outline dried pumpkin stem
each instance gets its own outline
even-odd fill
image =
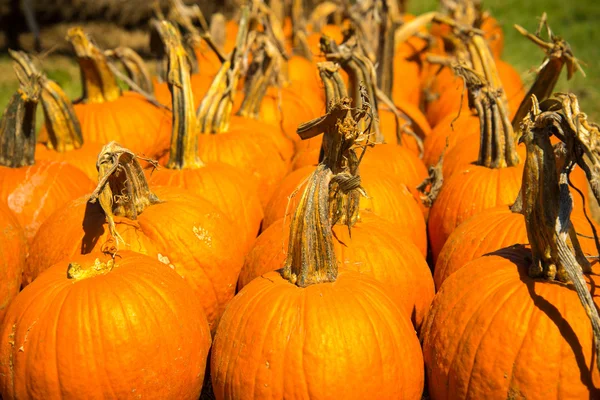
[[[394,79],[394,71],[393,69],[396,45],[395,38],[395,33],[401,24],[390,15],[389,8],[386,1],[383,1],[382,14],[380,18],[382,19],[380,26],[378,51],[377,84],[380,90],[391,99]]]
[[[332,282],[336,281],[338,269],[333,243],[332,225],[329,216],[329,186],[333,173],[324,165],[319,165],[308,181],[307,186],[300,200],[290,227],[290,236],[288,254],[283,270],[283,277],[299,287],[306,287],[313,284]]]
[[[576,233],[570,220],[570,215],[573,208],[573,201],[567,185],[570,166],[566,165],[557,173],[554,150],[549,138],[557,120],[557,115],[553,113],[542,113],[534,96],[532,110],[523,122],[523,135],[521,139],[527,147],[527,158],[525,162],[521,192],[522,204],[521,212],[525,218],[528,236],[532,251],[533,261],[529,271],[531,277],[572,283],[592,325],[595,345],[597,365],[600,369],[600,317],[583,277],[583,272],[591,272],[591,268],[579,245]]]
[[[116,77],[111,70],[107,59],[104,53],[91,42],[81,27],[70,28],[67,34],[67,39],[74,49],[80,68],[83,84],[83,95],[80,101],[87,103],[101,103],[113,101],[120,97],[121,93]]]
[[[237,114],[241,116],[257,119],[259,118],[261,104],[269,86],[280,81],[279,76],[281,72],[282,64],[282,57],[275,46],[269,38],[263,35],[256,40],[258,47],[253,53],[252,62],[249,68],[245,84],[244,97],[242,104]]]
[[[237,83],[240,77],[240,72],[244,49],[248,35],[249,13],[248,7],[243,7],[236,40],[236,45],[234,49],[227,60],[223,63],[201,103],[197,111],[197,128],[200,133],[218,133],[227,131],[229,124]]]
[[[309,60],[312,60],[312,53],[309,46],[304,9],[304,0],[292,0],[291,14],[292,30],[292,42],[295,53]]]
[[[561,38],[554,35],[551,31],[546,22],[545,14],[543,14],[538,32],[544,26],[546,26],[549,38],[548,41],[543,40],[539,34],[533,35],[519,25],[514,26],[517,31],[525,37],[530,40],[545,52],[545,57],[541,65],[537,71],[536,77],[527,94],[521,103],[512,121],[513,128],[515,132],[519,132],[520,124],[532,107],[532,95],[535,95],[540,103],[551,96],[562,71],[565,66],[567,67],[567,78],[569,81],[578,69],[585,77],[585,75],[578,61],[573,54],[569,44]]]
[[[26,166],[33,165],[35,161],[35,148],[36,142],[35,115],[40,94],[41,88],[39,81],[39,75],[26,75],[18,66],[15,70],[20,83],[19,88],[9,101],[0,121],[0,166],[15,168]]]
[[[138,158],[148,161],[154,166],[158,166],[157,162],[137,156],[132,152],[124,148],[115,142],[105,145],[99,154],[97,163],[98,175],[98,185],[90,197],[91,204],[98,201],[106,216],[110,233],[118,242],[122,240],[116,229],[114,218],[117,216],[135,220],[147,207],[161,202],[157,196],[151,192]]]
[[[21,70],[23,75],[31,76],[38,76],[41,89],[41,103],[44,111],[46,131],[48,136],[45,140],[46,146],[59,152],[64,152],[80,148],[83,144],[83,138],[80,124],[71,102],[57,83],[47,78],[44,74],[40,72],[27,53],[20,51],[14,51],[8,50],[11,56]]]
[[[196,128],[197,121],[194,106],[194,100],[191,85],[191,79],[187,54],[181,42],[180,34],[170,22],[166,21],[154,22],[154,26],[163,41],[168,61],[167,83],[171,94],[172,101],[173,119],[170,154],[167,168],[176,169],[198,168],[204,166],[198,155],[198,132]]]
[[[379,124],[377,100],[376,94],[377,90],[375,83],[376,82],[375,71],[373,64],[366,56],[359,51],[357,39],[354,37],[348,40],[340,46],[336,46],[333,41],[323,38],[321,43],[326,55],[327,60],[339,63],[349,76],[350,80],[350,91],[356,108],[363,109],[369,108],[373,116],[373,141],[377,143],[383,143],[383,137]],[[360,128],[364,131],[367,127],[364,120]]]
[[[67,278],[72,280],[77,281],[98,276],[107,274],[115,267],[117,267],[117,265],[113,259],[109,259],[106,263],[101,262],[100,259],[96,258],[93,265],[82,265],[74,262],[70,263],[67,269]]]
[[[143,59],[139,55],[139,54],[129,47],[117,47],[116,49],[104,51],[107,57],[113,58],[119,61],[125,70],[128,76],[139,88],[148,93],[153,93],[154,89],[152,82],[151,76]]]

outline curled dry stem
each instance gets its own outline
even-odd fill
[[[35,126],[35,114],[40,96],[41,89],[40,82],[40,75],[35,74],[29,75],[25,74],[23,70],[15,65],[15,72],[19,80],[19,89],[14,93],[9,102],[0,121],[0,166],[15,168],[26,166],[33,165],[35,161],[36,131]]]
[[[583,272],[591,272],[591,268],[579,244],[576,233],[570,219],[573,203],[568,184],[568,175],[572,169],[572,163],[566,161],[557,174],[557,168],[554,149],[549,138],[556,130],[556,126],[561,123],[562,117],[553,111],[543,111],[534,96],[530,114],[524,119],[522,129],[524,133],[521,139],[527,147],[527,158],[525,163],[521,193],[522,203],[521,213],[525,216],[528,236],[532,249],[533,261],[529,271],[531,277],[572,283],[591,323],[594,336],[597,365],[600,369],[600,316],[583,277]]]
[[[579,61],[574,55],[569,44],[563,39],[555,35],[548,25],[545,12],[542,16],[536,33],[532,34],[519,25],[514,25],[515,29],[523,36],[531,41],[545,52],[545,56],[541,65],[536,71],[536,77],[527,94],[518,109],[512,121],[513,129],[520,134],[519,130],[521,122],[532,108],[532,96],[535,96],[540,103],[551,96],[562,71],[565,66],[567,71],[567,79],[570,80],[575,73],[579,70],[585,77],[585,73],[582,68]],[[548,38],[544,39],[541,35],[543,28],[545,28]]]
[[[59,152],[64,152],[80,148],[83,144],[83,138],[80,124],[71,102],[67,96],[57,83],[47,78],[37,67],[30,56],[26,52],[9,50],[9,53],[15,62],[17,67],[21,70],[20,75],[29,77],[38,76],[41,89],[41,102],[44,113],[47,137],[43,139],[49,149],[53,149]]]
[[[138,158],[148,162],[154,167],[158,167],[158,162],[138,156],[129,150],[124,148],[115,142],[105,145],[99,154],[97,163],[98,175],[98,185],[91,195],[89,200],[92,204],[98,201],[106,216],[110,234],[116,241],[113,254],[117,252],[119,242],[124,242],[116,229],[115,216],[136,220],[146,207],[160,202],[157,196],[151,192]]]

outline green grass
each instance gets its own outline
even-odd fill
[[[593,121],[600,121],[600,82],[600,28],[596,27],[597,19],[600,15],[600,2],[596,0],[565,1],[561,0],[484,0],[484,5],[499,21],[503,26],[505,34],[505,47],[503,59],[512,64],[520,74],[526,85],[530,83],[533,76],[530,70],[541,63],[543,54],[536,46],[519,35],[512,24],[520,24],[532,32],[536,29],[539,17],[545,10],[548,14],[548,20],[554,33],[564,38],[570,43],[574,53],[582,62],[587,77],[577,74],[572,80],[567,82],[563,72],[556,91],[572,92],[578,95],[583,111],[587,113]],[[79,72],[76,63],[63,56],[50,56],[42,61],[43,67],[49,77],[57,81],[71,98],[78,98],[81,94]],[[17,88],[17,84],[8,55],[0,55],[0,114],[4,110],[9,99]],[[438,0],[409,0],[411,12],[417,14],[437,8]]]

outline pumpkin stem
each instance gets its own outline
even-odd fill
[[[204,165],[198,155],[198,132],[196,128],[197,122],[191,85],[191,78],[186,50],[182,46],[180,34],[170,22],[166,21],[154,22],[155,28],[163,41],[168,63],[167,83],[171,93],[173,116],[172,132],[170,154],[167,168],[174,169],[199,168]]]
[[[281,54],[271,40],[265,35],[259,35],[255,42],[257,49],[253,51],[252,62],[249,68],[245,84],[244,99],[236,115],[238,115],[255,119],[259,118],[261,104],[269,86],[274,82],[281,83],[283,79],[281,75],[282,70],[283,58]]]
[[[321,156],[320,165],[326,165],[335,175],[331,182],[332,190],[330,196],[330,212],[333,224],[340,223],[347,225],[349,229],[359,218],[359,201],[361,195],[366,195],[360,184],[359,166],[362,156],[358,156],[356,151],[357,147],[365,147],[368,142],[369,130],[361,131],[359,121],[363,119],[372,119],[368,109],[358,109],[352,108],[343,82],[339,74],[337,65],[331,62],[326,62],[317,64],[325,88],[328,107],[326,115],[299,125],[297,132],[304,140],[324,132],[321,149]]]
[[[306,22],[304,10],[304,0],[292,0],[291,14],[292,28],[292,45],[295,53],[311,61],[312,61],[312,53],[309,46],[307,36]]]
[[[361,130],[365,131],[369,130],[366,124],[372,125],[373,131],[373,136],[372,140],[376,143],[382,143],[384,139],[379,126],[377,95],[375,68],[370,60],[360,49],[360,45],[356,36],[352,36],[339,46],[332,40],[325,37],[321,37],[321,47],[326,56],[327,60],[339,63],[350,78],[350,92],[352,95],[354,106],[358,109],[369,109],[373,117],[373,121],[362,120]]]
[[[401,25],[397,15],[394,15],[393,10],[389,8],[388,1],[382,1],[381,14],[381,22],[379,26],[379,39],[378,52],[377,83],[379,88],[386,96],[391,98],[392,94],[394,75],[394,61],[396,45],[395,36],[396,31]]]
[[[158,162],[138,156],[113,141],[103,147],[98,157],[97,165],[98,173],[98,185],[90,197],[91,204],[98,201],[106,216],[111,235],[116,239],[117,243],[122,240],[116,229],[114,218],[116,216],[136,220],[138,215],[143,212],[146,207],[160,202],[157,196],[151,192],[138,158],[147,161],[157,168]]]
[[[120,97],[121,93],[116,77],[111,70],[107,59],[104,53],[92,43],[81,27],[75,27],[69,29],[67,33],[67,39],[73,47],[80,67],[83,85],[83,94],[80,101],[86,103],[101,103],[113,101]]]
[[[461,55],[455,60],[442,57],[428,57],[429,62],[442,64],[451,68],[455,75],[460,76],[464,81],[468,91],[469,106],[476,111],[480,122],[480,135],[481,139],[477,165],[493,168],[503,168],[517,165],[520,161],[516,151],[515,135],[508,117],[508,102],[500,81],[493,58],[485,40],[480,34],[470,29],[457,27],[454,31],[464,44],[470,59],[470,65]]]
[[[248,35],[249,15],[249,9],[245,5],[242,9],[242,15],[239,24],[235,47],[228,59],[224,61],[206,94],[199,106],[197,112],[197,128],[200,133],[220,133],[228,130],[235,93],[240,75],[240,71],[243,58],[244,49]]]
[[[147,93],[153,93],[154,89],[152,82],[151,76],[143,59],[139,55],[139,54],[129,47],[118,47],[112,50],[107,50],[104,52],[107,57],[112,58],[120,62],[125,70],[126,73],[130,80],[134,82],[138,87]]]
[[[451,18],[459,24],[469,26],[480,28],[482,21],[483,23],[481,4],[481,0],[441,0],[440,3],[441,9],[441,13]]]
[[[19,67],[15,67],[15,71],[19,80],[20,85],[15,94],[11,97],[0,121],[0,165],[6,167],[17,168],[34,164],[35,160],[36,132],[35,126],[36,122],[36,112],[41,90],[40,81],[40,76],[36,74],[28,75]]]
[[[332,176],[331,170],[321,163],[310,177],[305,190],[301,198],[291,223],[288,255],[283,268],[283,277],[299,287],[306,287],[313,284],[332,282],[336,280],[338,271],[336,258],[334,250],[332,226],[329,216],[329,187]]]
[[[72,280],[77,281],[102,275],[109,273],[113,268],[117,266],[114,260],[110,259],[105,263],[101,262],[99,258],[95,259],[95,260],[93,265],[88,265],[82,266],[81,264],[73,262],[68,265],[67,272],[67,278]]]
[[[525,142],[527,149],[527,156],[524,167],[522,193],[522,213],[525,218],[528,236],[532,251],[533,261],[528,273],[531,277],[572,283],[593,327],[597,365],[600,370],[600,317],[584,279],[583,272],[591,272],[591,267],[579,245],[576,233],[570,220],[573,202],[568,185],[568,176],[573,166],[571,162],[566,162],[558,174],[553,146],[550,141],[550,135],[554,132],[560,117],[553,113],[543,113],[534,95],[532,102],[532,111],[523,121],[521,140]]]
[[[10,55],[16,63],[17,67],[21,69],[21,73],[30,77],[37,76],[41,87],[41,103],[44,111],[46,131],[49,137],[43,139],[49,149],[53,149],[59,152],[65,152],[80,148],[83,144],[83,138],[80,124],[71,102],[57,83],[47,78],[36,66],[27,53],[20,51],[15,51],[9,50]]]
[[[527,94],[521,103],[512,121],[512,125],[515,132],[519,132],[521,123],[531,109],[533,94],[541,102],[551,96],[565,64],[567,68],[567,78],[569,81],[578,70],[585,76],[585,74],[578,60],[573,54],[569,44],[561,38],[554,35],[547,23],[546,14],[544,13],[541,18],[539,27],[535,35],[530,33],[518,25],[513,26],[519,33],[530,40],[544,51],[546,56],[537,71],[536,77]],[[541,36],[541,31],[545,26],[548,36],[548,41],[544,40]]]

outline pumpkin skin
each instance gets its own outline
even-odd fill
[[[106,274],[77,280],[69,279],[66,273],[69,262],[77,262],[83,266],[93,266],[96,258],[105,262],[111,258],[100,253],[74,257],[60,262],[47,271],[15,298],[8,310],[0,334],[0,392],[5,400],[25,398],[32,399],[122,398],[143,397],[198,399],[201,390],[207,357],[211,341],[209,328],[200,303],[191,288],[176,273],[150,257],[123,250],[116,260],[116,266]]]
[[[190,194],[185,190],[172,187],[154,187],[153,192],[164,202],[147,207],[138,217],[137,221],[115,216],[116,229],[125,242],[126,249],[149,255],[176,270],[195,290],[203,306],[210,325],[213,330],[228,301],[233,297],[238,276],[243,263],[241,244],[234,224],[206,200]],[[24,285],[31,283],[41,272],[62,259],[83,253],[103,250],[110,237],[104,213],[98,204],[88,203],[88,197],[82,197],[70,203],[46,221],[32,243],[29,258],[23,276]]]
[[[27,239],[31,240],[42,223],[56,210],[71,200],[93,191],[95,186],[91,180],[83,172],[66,162],[60,162],[40,160],[33,165],[19,168],[11,168],[0,166],[0,201],[4,201],[16,216],[25,233]]]
[[[524,164],[520,162],[518,166],[496,169],[475,165],[454,174],[445,180],[441,190],[429,213],[428,228],[430,243],[434,265],[444,244],[450,235],[460,224],[479,212],[493,207],[512,204],[520,191]]]
[[[368,213],[362,213],[360,221],[352,227],[351,235],[345,225],[337,225],[333,227],[335,251],[340,269],[352,270],[373,278],[390,289],[390,297],[399,308],[411,319],[418,330],[431,303],[435,291],[430,270],[421,252],[411,241],[407,232],[397,234],[392,224]],[[261,233],[252,250],[246,257],[238,282],[238,290],[240,290],[254,279],[268,272],[278,270],[285,261],[288,251],[288,236],[290,221],[279,220]]]
[[[232,116],[230,128],[228,132],[216,134],[202,134],[198,136],[199,148],[198,154],[201,160],[207,163],[214,162],[223,162],[251,174],[257,180],[261,204],[265,207],[276,186],[286,174],[288,170],[288,158],[293,150],[292,143],[283,137],[270,125],[248,118]],[[273,141],[278,137],[285,144],[287,151],[281,148]]]
[[[162,168],[151,173],[149,177],[150,185],[174,187],[185,190],[193,195],[201,197],[207,200],[220,211],[229,217],[238,228],[238,235],[242,236],[242,247],[245,253],[249,250],[258,234],[263,217],[263,210],[258,195],[258,189],[255,181],[241,171],[229,165],[221,163],[211,163],[196,169],[184,169],[178,170]]]
[[[476,259],[466,265],[447,279],[436,296],[421,332],[430,396],[436,399],[501,399],[520,398],[533,400],[554,398],[563,399],[599,398],[600,378],[593,359],[593,337],[589,320],[572,286],[560,283],[532,279],[527,274],[531,259],[531,252],[519,246]],[[600,282],[599,276],[595,273],[585,277],[589,284],[597,286]],[[594,301],[598,306],[598,290],[592,290]]]
[[[463,91],[464,84],[462,78],[456,76],[445,66],[435,78],[432,87],[428,90],[434,94],[439,94],[438,98],[433,100],[427,104],[426,111],[427,118],[432,127],[436,127],[443,119],[449,115],[457,115],[458,111],[461,107],[461,95]],[[496,60],[497,71],[508,101],[509,117],[512,118],[517,110],[526,93],[523,83],[518,72],[509,64],[501,60]],[[467,96],[465,91],[462,103],[463,112],[468,111],[468,103]]]
[[[214,78],[214,74],[191,74],[190,79],[194,102],[194,107],[197,108],[208,90]],[[172,106],[172,102],[171,93],[166,82],[158,82],[155,78],[154,83],[154,93],[156,98],[160,103],[170,107]]]
[[[362,186],[370,198],[361,197],[359,206],[361,211],[367,211],[399,226],[406,232],[411,232],[411,238],[420,250],[426,254],[427,244],[426,229],[423,214],[412,194],[394,175],[375,168],[370,168],[365,165],[360,168]],[[278,220],[288,215],[293,215],[301,194],[305,187],[307,178],[314,171],[314,167],[306,167],[294,171],[285,178],[274,192],[268,205],[265,210],[265,217],[263,223],[263,230]],[[288,200],[293,193],[297,194]]]
[[[470,133],[480,129],[480,122],[478,117],[474,115],[467,109],[463,109],[460,116],[457,119],[455,114],[448,115],[433,129],[431,134],[424,141],[423,145],[424,149],[423,156],[423,161],[428,166],[436,165],[442,153],[446,150],[446,154],[458,144],[466,143],[462,138]],[[446,141],[449,143],[446,149]]]
[[[172,116],[168,111],[157,107],[148,102],[142,95],[133,92],[127,91],[114,101],[99,103],[75,104],[74,109],[81,126],[84,142],[92,142],[105,144],[111,141],[116,141],[140,155],[156,158],[165,152],[170,143],[171,125]]]
[[[439,289],[444,281],[452,274],[469,262],[482,256],[512,245],[529,243],[524,218],[522,214],[511,212],[509,206],[501,206],[482,211],[466,221],[454,230],[443,247],[435,264],[434,275],[435,286]],[[594,241],[592,230],[584,215],[580,212],[571,213],[571,220],[576,231],[580,235],[578,239],[584,253],[589,256],[598,254]],[[600,229],[595,223],[596,230]]]
[[[27,241],[23,231],[16,217],[4,203],[0,201],[0,241],[2,244],[0,247],[0,324],[2,321],[7,307],[19,291],[21,283],[21,277],[25,263],[27,251]]]
[[[225,312],[214,340],[211,358],[211,374],[213,389],[217,399],[308,398],[315,399],[351,399],[380,398],[420,399],[423,385],[422,354],[412,324],[396,305],[388,298],[386,290],[378,283],[358,273],[340,270],[336,282],[315,284],[302,289],[282,278],[279,272],[270,272],[248,284],[232,301]]]
[[[86,143],[80,148],[67,151],[62,153],[48,148],[45,144],[36,144],[35,159],[62,162],[67,162],[85,173],[92,181],[96,181],[98,178],[98,172],[96,168],[96,164],[97,158],[103,146],[97,143]]]

